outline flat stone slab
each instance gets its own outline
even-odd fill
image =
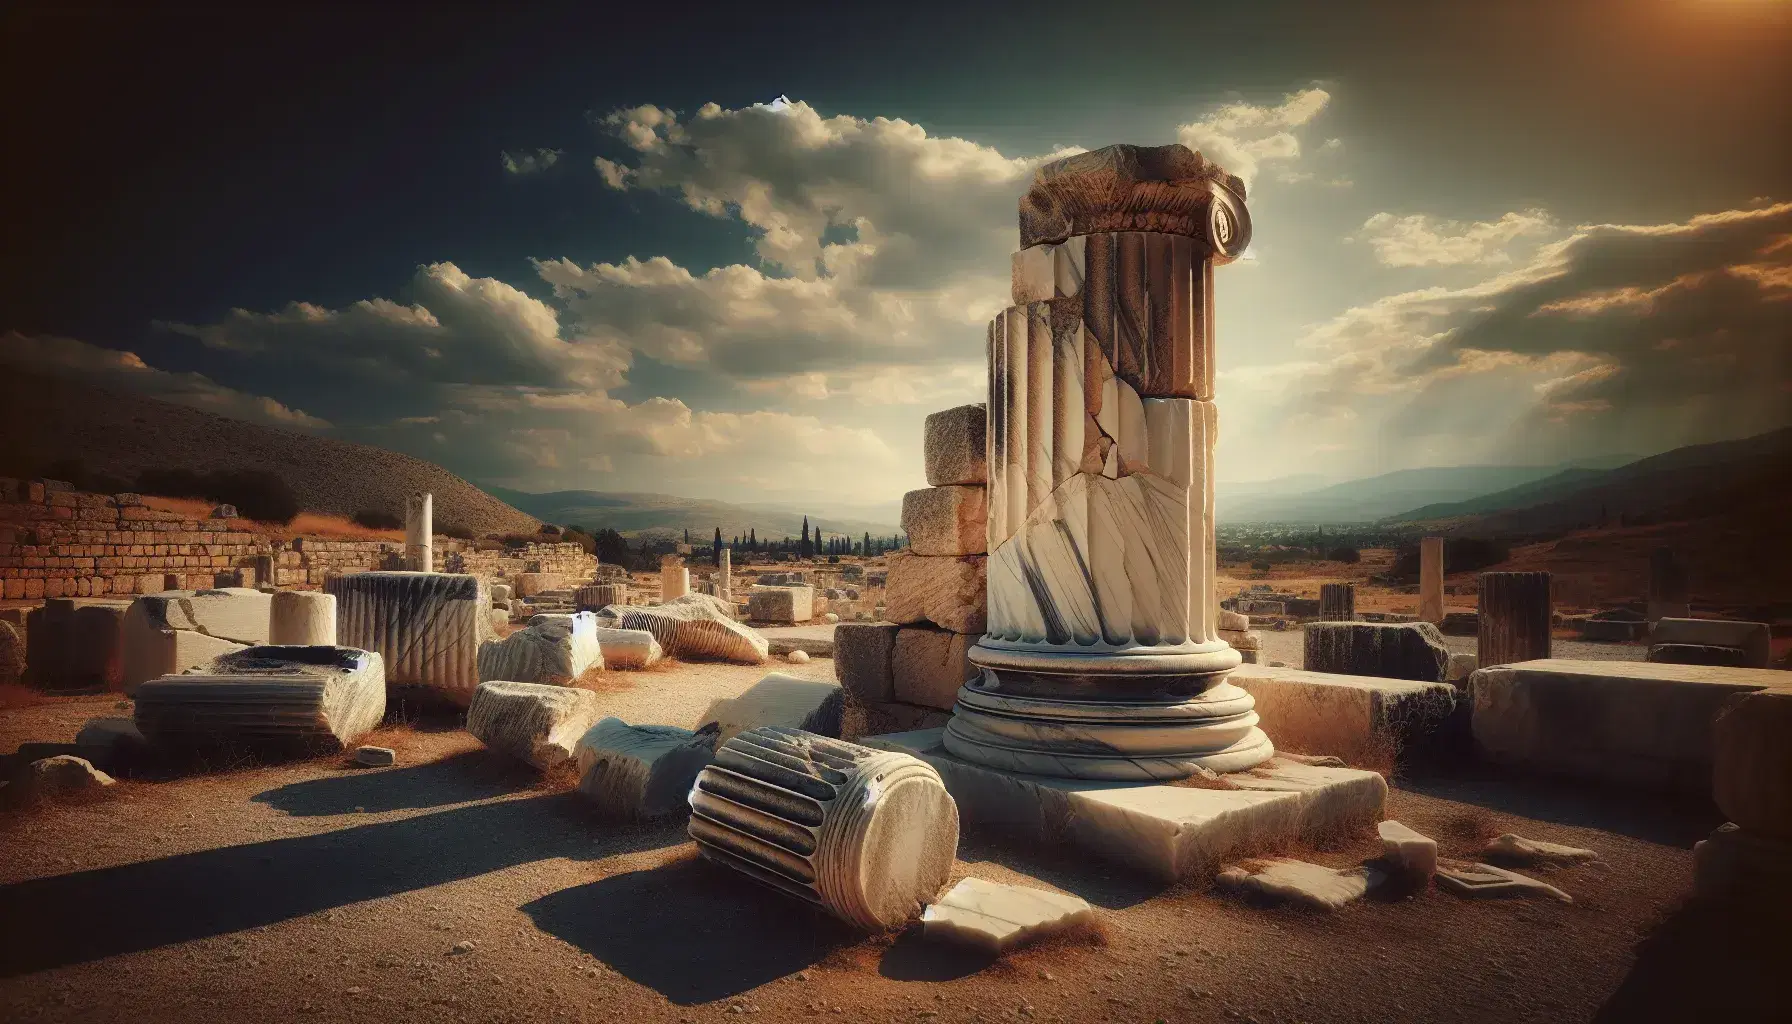
[[[1450,864],[1439,864],[1435,880],[1439,887],[1467,898],[1491,898],[1543,896],[1569,903],[1574,902],[1570,895],[1555,887],[1536,879],[1487,864],[1477,863],[1472,865]]]
[[[1256,893],[1269,898],[1323,911],[1336,910],[1364,896],[1375,880],[1370,869],[1363,867],[1336,869],[1292,859],[1275,858],[1250,861],[1223,870],[1216,877],[1216,882],[1223,888]]]
[[[945,941],[997,955],[1014,948],[1093,923],[1095,918],[1092,906],[1078,897],[965,877],[936,902],[927,906],[921,917],[924,938],[931,941]]]
[[[1499,836],[1489,842],[1481,854],[1486,859],[1528,865],[1563,864],[1597,860],[1599,855],[1592,850],[1525,838],[1512,833],[1507,833]]]
[[[736,697],[717,699],[705,712],[698,728],[714,727],[719,733],[718,745],[740,733],[767,726],[797,729],[833,738],[840,737],[845,691],[837,684],[774,672],[767,675]]]
[[[1381,818],[1388,787],[1380,774],[1355,769],[1316,767],[1277,758],[1251,771],[1221,776],[1223,783],[1135,783],[1066,779],[1002,771],[961,760],[944,749],[941,728],[865,737],[865,746],[909,753],[934,767],[955,799],[964,823],[1000,829],[1032,842],[1063,842],[1125,864],[1163,882],[1215,872],[1222,862],[1285,840],[1373,827]]]
[[[836,623],[814,622],[808,624],[780,626],[755,627],[768,644],[768,654],[775,656],[782,656],[796,650],[803,650],[812,657],[833,657],[836,648],[835,637]]]
[[[1714,720],[1728,698],[1785,684],[1787,674],[1773,670],[1656,663],[1545,659],[1480,669],[1469,678],[1474,745],[1482,758],[1501,766],[1592,781],[1701,795],[1712,792]]]
[[[1376,764],[1402,749],[1424,744],[1448,723],[1459,696],[1451,684],[1321,672],[1243,663],[1225,679],[1252,695],[1260,726],[1280,749],[1341,757],[1346,763]]]

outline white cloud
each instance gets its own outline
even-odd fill
[[[544,171],[553,166],[564,153],[564,150],[539,148],[532,151],[524,151],[514,154],[508,151],[501,152],[501,165],[506,172],[513,175],[528,175]]]
[[[1381,265],[1392,267],[1441,266],[1467,264],[1498,264],[1511,262],[1510,245],[1519,239],[1553,235],[1558,226],[1545,210],[1535,209],[1505,213],[1496,221],[1466,223],[1418,214],[1399,216],[1384,211],[1368,218],[1358,233],[1345,241],[1371,244]]]
[[[1221,105],[1201,118],[1177,127],[1178,141],[1196,150],[1250,184],[1270,164],[1288,165],[1301,156],[1301,144],[1296,129],[1303,129],[1328,106],[1331,96],[1324,88],[1312,87],[1286,96],[1281,104],[1271,106],[1237,102]],[[1306,181],[1306,175],[1282,166],[1280,181]],[[1321,148],[1336,149],[1334,138]]]

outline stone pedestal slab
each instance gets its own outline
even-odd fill
[[[1388,766],[1401,750],[1428,745],[1451,718],[1459,694],[1450,684],[1347,675],[1243,664],[1226,681],[1252,695],[1261,727],[1284,750],[1307,754],[1336,756],[1351,764]]]

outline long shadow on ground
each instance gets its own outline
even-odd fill
[[[144,862],[27,881],[0,887],[0,978],[273,924],[335,907],[419,889],[549,858],[589,860],[676,844],[683,838],[667,829],[595,829],[585,805],[575,794],[558,794],[482,804],[320,834],[214,849]],[[646,918],[659,909],[650,905],[639,911]]]
[[[1653,843],[1686,849],[1707,836],[1723,819],[1708,801],[1661,796],[1558,779],[1502,774],[1492,769],[1469,767],[1457,774],[1402,777],[1397,784],[1399,789],[1539,820],[1598,829]]]
[[[1792,1012],[1786,989],[1787,964],[1792,963],[1792,937],[1784,911],[1767,901],[1757,906],[1716,904],[1693,899],[1669,914],[1637,948],[1636,960],[1627,976],[1594,1018],[1596,1024],[1711,1021],[1748,1022],[1785,1021]]]
[[[358,810],[370,813],[427,808],[491,798],[519,788],[487,751],[471,751],[428,763],[400,768],[376,769],[343,769],[339,774],[285,785],[253,796],[252,801],[267,804],[294,817],[348,814]]]
[[[758,885],[740,875],[693,857],[648,870],[625,873],[556,892],[522,907],[540,929],[582,949],[638,984],[654,989],[676,1004],[691,1005],[731,997],[812,965],[833,950],[861,941],[862,937],[817,909]]]

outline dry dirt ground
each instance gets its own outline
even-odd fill
[[[106,798],[0,815],[0,1021],[707,1021],[752,1014],[763,1020],[1156,1022],[1611,1021],[1784,1020],[1785,927],[1688,903],[1692,844],[1717,824],[1709,811],[1551,785],[1465,775],[1400,781],[1387,811],[1462,855],[1486,835],[1503,831],[1598,849],[1604,863],[1537,873],[1575,896],[1577,902],[1465,901],[1433,889],[1401,902],[1364,901],[1331,916],[1255,905],[1197,884],[1165,888],[1071,854],[973,833],[962,839],[956,872],[1076,893],[1100,908],[1105,935],[1024,950],[996,963],[900,936],[869,939],[696,858],[679,824],[620,827],[595,820],[577,795],[494,760],[451,721],[423,721],[385,729],[376,739],[399,749],[398,767],[358,770],[335,758],[121,782]],[[591,682],[622,718],[690,725],[711,699],[739,692],[765,669],[691,665]],[[113,695],[55,699],[0,712],[0,752],[27,740],[66,741],[88,716],[123,713]],[[1376,853],[1372,838],[1305,855],[1340,866]],[[826,678],[831,662],[771,667]]]

